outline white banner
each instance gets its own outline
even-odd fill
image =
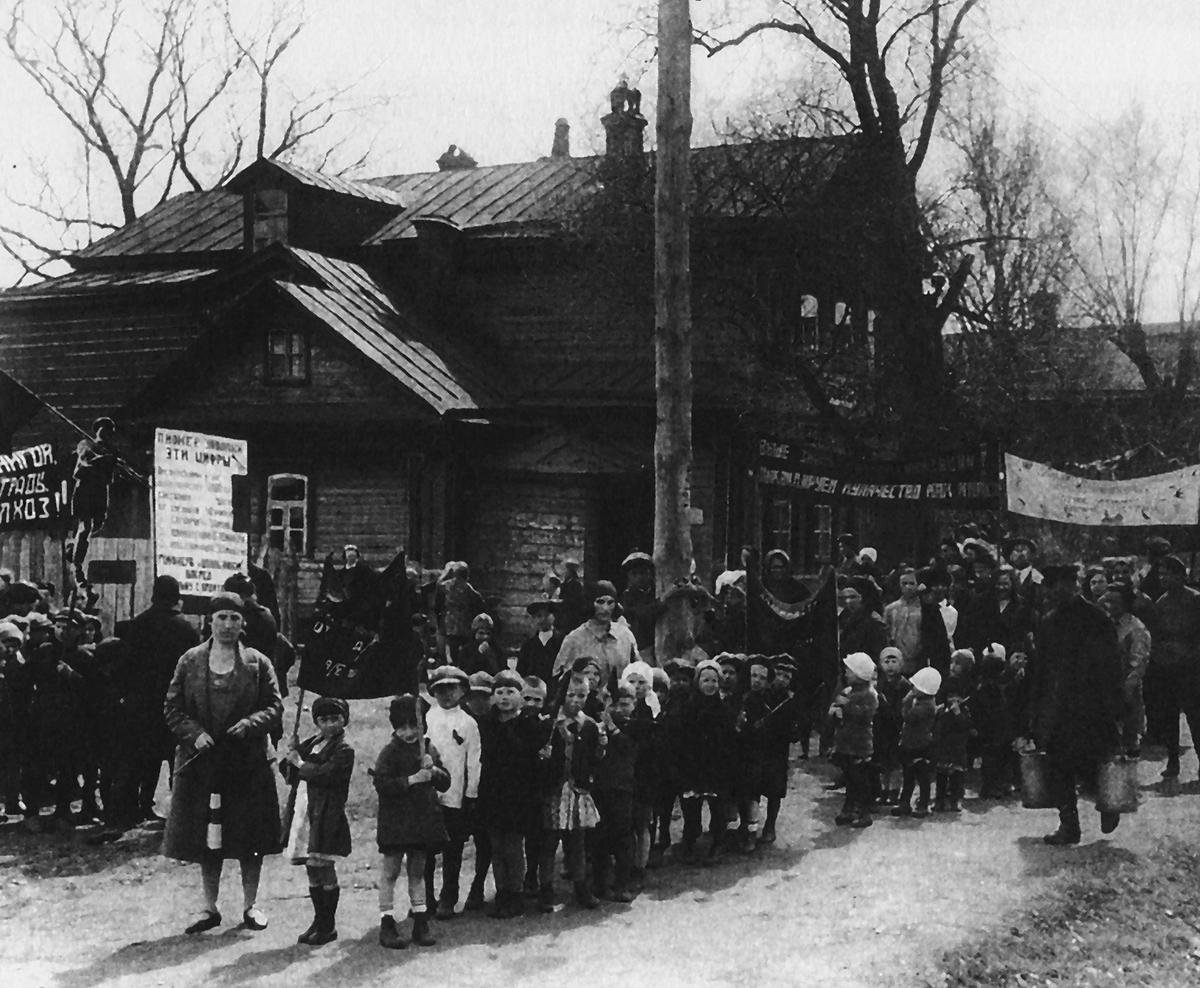
[[[247,535],[233,531],[232,476],[246,473],[247,441],[161,428],[155,433],[154,516],[156,575],[172,575],[179,580],[183,594],[210,596],[221,589],[225,579],[247,566]]]
[[[1073,476],[1043,464],[1006,454],[1007,510],[1021,515],[1080,525],[1109,526],[1194,525],[1200,520],[1200,465],[1165,474],[1123,481],[1102,481]]]

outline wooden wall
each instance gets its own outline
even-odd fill
[[[149,539],[101,538],[92,539],[88,556],[88,562],[103,560],[133,560],[136,564],[136,582],[133,586],[100,584],[95,587],[100,596],[97,604],[106,635],[112,633],[114,622],[127,619],[149,606],[154,574],[152,544]],[[53,583],[61,595],[65,584],[63,569],[61,543],[44,532],[0,532],[0,565],[12,570],[16,580],[45,580]]]

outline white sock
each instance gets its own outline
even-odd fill
[[[394,918],[394,910],[387,910],[381,912],[380,916],[381,920],[388,918]]]

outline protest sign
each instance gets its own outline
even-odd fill
[[[232,476],[246,473],[247,447],[246,441],[162,428],[155,432],[154,530],[156,574],[175,576],[185,595],[209,596],[219,591],[227,577],[245,569],[247,564],[247,539],[234,530],[232,487]]]
[[[52,529],[63,516],[66,503],[66,488],[51,444],[44,443],[0,455],[0,531],[19,529]]]
[[[301,688],[319,695],[347,699],[360,699],[398,694],[414,688],[407,674],[419,659],[408,642],[386,643],[378,639],[374,632],[341,624],[328,624],[318,621],[304,650],[297,681]]]
[[[1044,464],[1005,454],[1008,511],[1026,516],[1081,525],[1126,526],[1195,525],[1200,518],[1200,466],[1192,466],[1168,473],[1130,480],[1112,481],[1093,480],[1064,473]]]

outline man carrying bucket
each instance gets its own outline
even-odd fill
[[[1059,829],[1043,838],[1050,845],[1076,845],[1081,838],[1076,789],[1078,783],[1095,784],[1100,762],[1119,751],[1120,736],[1118,728],[1122,710],[1122,666],[1115,628],[1103,611],[1080,596],[1077,569],[1072,565],[1045,566],[1043,588],[1050,609],[1043,618],[1038,635],[1031,696],[1031,730],[1039,748],[1046,752],[1051,785],[1059,811]],[[1111,833],[1119,825],[1120,813],[1100,811],[1102,833]]]

